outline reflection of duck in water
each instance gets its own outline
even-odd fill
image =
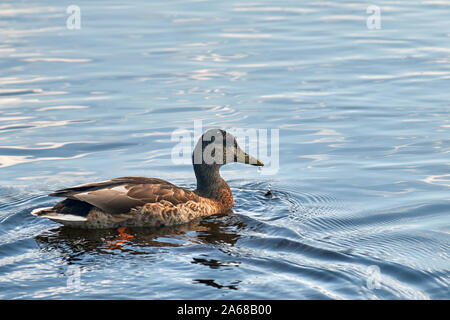
[[[90,229],[126,226],[148,226],[155,227],[182,224],[199,217],[203,217],[230,212],[234,202],[230,188],[220,175],[219,170],[222,165],[234,162],[263,166],[262,162],[246,154],[238,145],[236,139],[230,134],[220,129],[212,129],[204,133],[194,149],[193,158],[194,171],[197,179],[197,189],[193,191],[182,188],[160,179],[155,178],[133,177],[116,178],[109,181],[88,184],[56,191],[49,195],[68,198],[50,208],[45,208],[33,210],[32,214],[41,217],[45,217],[68,226]]]
[[[112,229],[97,229],[92,230],[69,228],[59,226],[34,237],[41,252],[51,252],[52,258],[56,255],[63,266],[75,265],[89,272],[101,268],[102,263],[106,263],[108,268],[112,265],[127,268],[127,262],[123,266],[123,260],[144,261],[147,266],[160,262],[164,258],[181,254],[187,259],[183,268],[186,272],[185,277],[193,276],[192,283],[201,286],[205,285],[224,290],[237,289],[241,280],[235,280],[224,283],[220,275],[217,280],[215,276],[217,269],[229,269],[238,267],[242,263],[233,254],[233,247],[239,239],[242,230],[247,228],[240,215],[224,215],[193,221],[180,225],[154,228],[142,227],[132,227]],[[197,270],[204,275],[204,266],[213,269],[206,279],[194,279],[194,275],[198,275]],[[165,268],[169,269],[175,267],[171,262],[164,262]],[[164,277],[165,273],[157,272],[156,277]],[[211,247],[218,249],[211,251]],[[128,266],[134,268],[134,264]],[[174,263],[179,264],[178,260]]]
[[[175,247],[184,246],[188,244],[227,244],[233,246],[240,237],[236,230],[246,227],[241,220],[238,215],[230,215],[214,219],[206,219],[198,221],[192,221],[181,225],[152,228],[132,227],[112,229],[106,229],[88,230],[60,227],[51,230],[35,237],[35,239],[41,248],[48,247],[59,250],[68,255],[68,257],[79,258],[80,253],[87,254],[91,254],[95,252],[99,254],[103,253],[107,254],[116,249],[123,251],[129,251],[135,254],[149,254],[149,250],[144,248],[165,247]]]

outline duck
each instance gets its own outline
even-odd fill
[[[209,129],[200,137],[192,153],[192,163],[197,183],[195,191],[177,186],[163,179],[134,176],[116,178],[106,181],[90,183],[58,190],[48,195],[54,197],[63,197],[64,199],[52,207],[34,209],[30,214],[40,218],[47,218],[68,227],[86,229],[101,229],[127,227],[163,227],[181,225],[197,219],[214,215],[231,213],[234,205],[234,200],[230,187],[220,174],[220,168],[224,165],[236,162],[260,167],[265,165],[261,161],[244,152],[233,135],[221,129]]]

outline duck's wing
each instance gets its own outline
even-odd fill
[[[138,177],[124,177],[102,182],[88,184],[65,189],[57,190],[49,196],[63,197],[88,203],[108,213],[114,214],[127,213],[132,209],[150,203],[155,203],[162,200],[168,201],[175,205],[186,202],[190,200],[197,200],[198,196],[194,192],[174,185],[162,179]]]

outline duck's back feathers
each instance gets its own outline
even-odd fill
[[[162,179],[138,177],[122,177],[103,182],[93,183],[55,191],[50,196],[64,197],[85,202],[106,212],[113,214],[127,213],[134,208],[142,206],[148,203],[155,203],[164,200],[176,205],[191,200],[198,200],[198,196],[193,192],[176,186]]]

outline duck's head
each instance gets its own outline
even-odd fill
[[[249,155],[240,148],[235,137],[226,131],[219,129],[210,129],[201,136],[195,148],[192,156],[194,167],[197,165],[208,166],[218,169],[223,165],[235,162],[253,165],[256,166],[264,166],[264,164],[259,160]]]
[[[225,206],[232,208],[233,204],[233,198],[230,190],[227,184],[221,177],[219,171],[220,167],[226,164],[236,162],[248,164],[256,166],[264,166],[262,162],[244,152],[239,146],[235,137],[223,130],[217,129],[212,129],[205,132],[200,138],[194,150],[192,157],[194,170],[197,180],[197,191],[202,195],[214,198],[220,198],[223,203],[223,192],[229,195]]]

